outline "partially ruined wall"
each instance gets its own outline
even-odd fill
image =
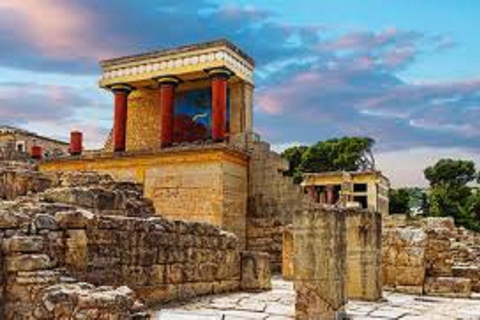
[[[346,209],[346,250],[347,290],[348,298],[355,299],[375,301],[381,299],[382,295],[381,258],[382,241],[381,214],[359,209]]]
[[[480,242],[480,234],[461,228],[455,228],[452,218],[432,218],[409,220],[397,215],[386,219],[386,227],[383,234],[383,269],[384,281],[386,285],[400,292],[457,297],[468,297],[471,293],[480,291],[480,258],[480,251],[477,246]]]
[[[142,197],[142,188],[132,183],[117,183],[107,176],[90,173],[61,173],[51,180],[51,187],[42,192],[7,202],[0,202],[0,240],[3,244],[1,257],[7,274],[2,274],[3,297],[7,319],[25,316],[44,319],[68,318],[89,312],[98,315],[118,316],[123,319],[141,311],[141,306],[134,304],[134,296],[128,289],[116,291],[111,288],[95,288],[94,285],[129,286],[137,296],[150,305],[192,298],[199,295],[225,292],[238,290],[246,278],[257,285],[259,290],[267,289],[269,277],[268,255],[253,253],[242,253],[251,263],[243,262],[240,241],[234,234],[226,232],[211,224],[195,222],[171,221],[154,215],[152,203]],[[78,305],[78,295],[89,295],[79,301],[88,305]],[[85,281],[92,284],[74,285],[79,281]],[[103,297],[104,302],[96,300],[96,296]]]
[[[278,154],[270,150],[270,144],[263,142],[256,142],[253,146],[249,169],[249,183],[247,225],[247,249],[268,252],[271,258],[272,267],[274,271],[280,272],[282,267],[282,256],[283,236],[284,228],[292,223],[294,215],[302,211],[305,205],[311,203],[310,199],[302,193],[301,187],[294,184],[292,178],[284,176],[283,172],[288,169],[288,163]]]
[[[320,206],[314,206],[294,215],[293,222],[294,260],[294,282],[296,294],[296,319],[306,320],[311,319],[322,319],[327,320],[342,319],[344,305],[347,301],[346,259],[347,255],[346,212],[340,209],[324,208]]]
[[[181,149],[149,154],[137,154],[124,157],[112,157],[92,159],[79,159],[44,163],[39,166],[42,171],[94,171],[109,174],[117,181],[127,181],[139,183],[144,185],[144,195],[153,201],[156,211],[164,217],[170,219],[211,223],[237,235],[244,247],[246,228],[247,188],[247,155],[223,149],[210,149],[201,146],[193,149]]]

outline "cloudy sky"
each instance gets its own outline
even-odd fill
[[[480,159],[480,44],[478,40],[480,7],[477,1],[433,0],[298,0],[244,0],[240,1],[180,0],[0,0],[0,124],[13,125],[59,138],[67,138],[71,129],[84,130],[89,147],[100,146],[111,125],[113,104],[111,95],[96,88],[99,74],[98,60],[156,49],[221,38],[229,38],[256,59],[255,129],[278,149],[296,143],[306,143],[346,135],[366,135],[377,140],[376,152],[380,168],[388,174],[395,185],[424,185],[421,171],[427,165],[442,157]]]

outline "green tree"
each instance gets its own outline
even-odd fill
[[[363,137],[344,137],[340,139],[333,139],[318,142],[309,148],[304,152],[300,166],[301,172],[317,172],[340,171],[354,171],[366,169],[372,169],[374,166],[374,159],[371,150],[374,144],[374,139]]]
[[[302,172],[299,170],[303,155],[308,148],[307,146],[294,146],[285,150],[282,154],[283,157],[289,161],[289,170],[285,173],[289,176],[293,176],[296,183],[300,183],[302,179]]]
[[[411,200],[410,193],[409,189],[405,188],[401,188],[399,189],[391,189],[389,192],[389,212],[392,214],[410,214],[410,204]]]
[[[436,164],[425,169],[424,174],[426,179],[430,182],[430,186],[434,187],[439,184],[450,185],[465,185],[470,182],[474,181],[477,176],[475,169],[475,165],[473,161],[458,160],[448,159],[440,159]]]
[[[429,181],[431,189],[429,196],[429,214],[433,216],[450,216],[454,218],[456,223],[470,229],[479,230],[480,226],[479,222],[480,212],[480,197],[476,191],[467,184],[474,181],[477,177],[474,161],[443,159],[424,170],[425,178]]]
[[[281,154],[290,162],[290,169],[287,174],[294,177],[297,183],[301,181],[302,174],[308,172],[349,171],[356,171],[360,170],[373,169],[375,164],[372,149],[374,143],[374,139],[363,137],[345,137],[338,139],[332,139],[318,142],[310,147],[304,146],[295,146],[287,149]]]

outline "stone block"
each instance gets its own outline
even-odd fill
[[[429,295],[450,297],[459,298],[468,298],[471,294],[471,280],[466,278],[442,277],[431,277],[426,279],[424,287],[425,294]]]
[[[23,237],[18,236],[7,239],[5,239],[3,243],[3,248],[4,252],[12,253],[13,252],[28,253],[32,253],[41,252],[44,248],[44,239],[41,237]]]
[[[480,270],[478,266],[470,265],[466,266],[453,266],[452,269],[452,273],[453,277],[466,278],[472,280],[472,283],[477,283],[480,279]]]
[[[52,268],[54,265],[49,256],[44,254],[32,254],[30,255],[24,255],[10,256],[5,259],[6,266],[6,270],[9,272],[27,271],[44,270]]]
[[[260,252],[254,252],[246,251],[242,252],[241,269],[241,284],[242,290],[248,291],[252,291],[271,290],[271,280],[270,265],[269,254]]]
[[[296,313],[297,319],[336,319],[343,315],[343,308],[347,301],[346,281],[346,211],[339,209],[332,209],[318,206],[298,213],[294,216],[293,224],[294,246],[294,264],[296,300]]]
[[[90,212],[85,210],[77,210],[75,211],[70,211],[60,212],[56,213],[55,218],[58,225],[63,229],[81,229],[86,227],[93,222],[94,215]]]
[[[335,284],[334,282],[320,281],[303,281],[299,282],[295,282],[296,300],[295,306],[296,320],[334,320],[346,318],[344,308],[345,301],[343,294],[338,294],[341,291],[337,288],[334,288]],[[325,299],[326,288],[333,294],[338,296],[332,301]],[[341,288],[340,283],[336,284]]]

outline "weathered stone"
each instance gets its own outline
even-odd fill
[[[5,261],[6,265],[6,270],[10,272],[25,271],[43,270],[52,268],[54,265],[48,256],[44,254],[34,254],[30,255],[23,255],[11,256],[7,257]]]
[[[435,278],[431,277],[426,279],[424,287],[424,290],[427,295],[443,296],[450,297],[457,297],[466,298],[471,295],[471,280],[466,278],[440,277]]]
[[[271,281],[269,253],[253,252],[242,252],[242,279],[241,286],[244,291],[250,291],[271,290]]]
[[[46,214],[39,214],[35,216],[34,224],[36,229],[39,230],[58,230],[59,228],[57,223],[55,219],[52,215]]]
[[[86,228],[93,220],[94,216],[91,212],[84,210],[75,210],[77,211],[58,212],[55,216],[58,225],[63,229],[79,229]]]
[[[346,271],[346,243],[345,224],[346,214],[345,210],[331,210],[318,206],[295,215],[293,227],[295,257],[294,261],[296,302],[296,319],[335,319],[343,313],[343,307],[347,301],[345,277]]]
[[[7,239],[5,239],[3,243],[3,248],[4,252],[12,253],[13,252],[28,253],[32,253],[41,252],[44,248],[44,239],[41,237],[23,237],[18,236]]]

